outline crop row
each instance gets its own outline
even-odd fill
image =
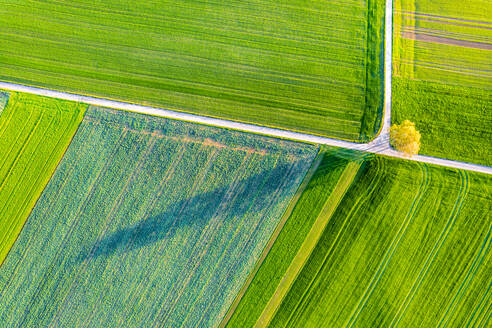
[[[138,102],[150,103],[169,108],[357,140],[362,133],[365,138],[374,133],[382,91],[380,87],[380,65],[382,6],[379,0],[356,2],[343,0],[335,3],[319,1],[307,5],[297,1],[281,5],[274,1],[265,1],[260,3],[176,1],[159,6],[140,1],[122,6],[121,1],[100,3],[97,9],[83,0],[67,2],[37,1],[25,4],[9,0],[1,0],[0,16],[5,25],[0,34],[3,50],[0,56],[0,79]]]
[[[225,313],[256,261],[310,165],[318,149],[314,146],[126,112],[90,107],[71,144],[0,270],[0,321],[12,327],[37,326],[150,326],[215,326]]]
[[[330,219],[318,243],[270,321],[271,327],[335,327],[372,326],[396,327],[417,326],[443,326],[464,327],[468,325],[486,326],[489,318],[483,303],[490,293],[491,251],[490,194],[491,178],[486,175],[442,168],[377,156],[364,162],[354,182]]]
[[[403,120],[408,119],[415,122],[422,135],[422,153],[434,156],[487,165],[492,165],[492,150],[487,143],[492,137],[490,129],[492,122],[492,65],[490,59],[492,55],[492,33],[490,28],[492,21],[486,14],[492,9],[490,1],[479,0],[469,1],[466,6],[461,6],[459,2],[416,0],[394,0],[394,32],[393,39],[394,49],[393,66],[394,70],[393,89],[393,121],[398,124]]]
[[[72,138],[85,112],[85,105],[71,102],[51,99],[32,95],[17,93],[11,93],[8,98],[8,103],[4,110],[0,112],[0,263],[2,263],[17,237],[34,205],[62,157]],[[3,98],[0,104],[7,102],[6,94],[1,94]]]

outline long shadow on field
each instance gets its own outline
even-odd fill
[[[269,205],[276,191],[286,181],[286,177],[292,165],[283,164],[274,168],[235,182],[231,190],[229,185],[185,199],[170,206],[168,210],[157,215],[151,216],[132,225],[124,227],[106,236],[80,253],[77,262],[83,262],[85,259],[111,255],[115,253],[131,251],[173,236],[175,232],[185,227],[193,232],[201,232],[214,217],[226,215],[230,218],[237,219],[252,211],[258,211]],[[262,184],[261,195],[258,189]]]
[[[230,218],[240,219],[249,212],[255,213],[269,205],[276,192],[286,181],[286,177],[291,169],[291,164],[281,164],[271,170],[267,170],[246,179],[239,179],[231,186],[229,184],[211,191],[199,194],[171,205],[168,210],[160,214],[151,216],[132,225],[123,227],[84,249],[79,255],[79,263],[86,259],[112,255],[118,252],[122,253],[143,247],[173,236],[175,232],[185,227],[193,232],[201,232],[214,217],[226,215]],[[338,167],[347,165],[347,162],[352,161],[362,160],[373,155],[345,149],[334,149],[327,152],[322,165],[317,170],[332,170]]]

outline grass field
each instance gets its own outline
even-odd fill
[[[492,2],[485,0],[449,1],[407,0],[395,0],[394,5],[394,47],[393,67],[394,71],[393,94],[393,122],[398,123],[405,119],[413,120],[422,134],[422,153],[436,156],[492,166],[492,149],[490,142],[492,135],[490,128],[492,124],[492,39]]]
[[[328,149],[325,153],[321,163],[305,190],[274,244],[237,307],[228,323],[227,327],[253,327],[259,318],[264,308],[274,294],[276,288],[284,278],[286,271],[306,239],[313,225],[320,215],[325,204],[329,198],[348,164],[361,158],[355,154],[348,156],[344,156],[336,149]]]
[[[8,99],[8,104],[3,108],[7,100],[7,93],[0,93],[0,266],[15,241],[35,203],[56,168],[71,140],[84,114],[86,105],[65,101],[18,93],[11,93]]]
[[[492,254],[490,250],[492,224],[490,218],[492,199],[492,177],[482,174],[448,169],[376,156],[363,164],[359,174],[329,222],[319,242],[271,322],[271,327],[444,327],[488,327],[491,316],[490,300],[492,281]]]
[[[34,1],[0,0],[1,43],[0,64],[0,79],[21,83],[160,106],[173,109],[303,131],[352,140],[368,140],[378,128],[382,93],[382,46],[384,3],[380,0],[352,1],[299,0],[279,1],[274,0],[224,1],[173,0],[164,2],[143,0],[130,1],[116,0],[95,2],[86,0],[65,1],[39,0]]]
[[[318,151],[316,146],[263,137],[230,130],[209,127],[126,112],[89,108],[71,145],[33,211],[19,237],[0,270],[0,321],[9,327],[44,326],[88,327],[215,326],[221,320],[253,266]]]
[[[392,120],[399,123],[408,118],[414,122],[422,133],[422,140],[421,153],[442,158],[450,158],[462,161],[482,164],[492,166],[492,112],[492,92],[484,89],[449,85],[433,82],[394,78],[393,83],[394,88],[392,108],[394,113]],[[446,107],[455,110],[445,110]]]

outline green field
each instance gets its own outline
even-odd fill
[[[408,118],[414,122],[422,133],[422,140],[421,153],[442,158],[451,158],[466,162],[472,162],[492,166],[492,146],[490,142],[492,138],[492,92],[483,89],[449,85],[444,85],[436,82],[420,81],[398,78],[393,78],[393,100],[392,107],[393,113],[392,120],[399,123]],[[457,110],[443,110],[444,107]]]
[[[300,0],[199,1],[195,0],[178,1],[116,0],[94,2],[87,0],[62,1],[44,0],[31,1],[0,0],[0,44],[0,79],[26,84],[159,106],[172,109],[291,129],[351,140],[369,140],[379,128],[382,92],[383,0],[354,1]]]
[[[0,270],[0,323],[9,327],[45,327],[49,326],[86,327],[217,326],[255,263],[318,151],[316,146],[132,113],[98,108],[89,108],[70,146]]]
[[[279,308],[270,326],[275,327],[397,327],[488,327],[491,313],[492,255],[490,251],[492,225],[490,214],[492,210],[492,178],[486,175],[376,156],[364,163],[356,179],[328,223],[316,247]]]
[[[285,225],[241,300],[228,323],[227,327],[253,327],[259,318],[264,308],[274,294],[277,286],[284,277],[289,266],[303,244],[313,225],[320,215],[341,176],[349,163],[360,160],[359,154],[342,154],[338,149],[328,149],[324,154],[321,163],[310,181]]]
[[[8,94],[0,91],[0,117],[7,103],[8,99]]]
[[[393,111],[393,123],[399,123],[406,118],[415,122],[422,135],[422,144],[421,153],[446,158],[492,166],[492,149],[490,145],[492,120],[492,35],[492,2],[485,0],[449,1],[407,0],[395,0],[394,4]]]
[[[7,106],[3,108],[7,101],[7,93],[0,93],[0,265],[4,260],[12,245],[15,241],[35,203],[56,168],[78,127],[84,114],[86,105],[32,95],[16,93],[10,93]]]

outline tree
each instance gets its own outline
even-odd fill
[[[394,124],[390,129],[390,142],[393,147],[397,150],[402,152],[410,156],[418,154],[420,147],[420,141],[421,135],[415,128],[415,124],[408,120],[404,120],[401,125]]]

